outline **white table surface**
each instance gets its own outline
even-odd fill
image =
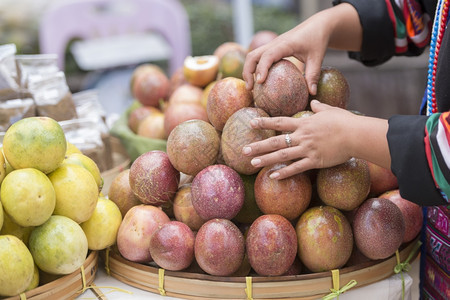
[[[134,300],[174,300],[181,299],[167,296],[163,296],[133,287],[122,282],[106,274],[102,261],[99,259],[99,266],[94,283],[104,294],[106,299],[117,300],[133,299]],[[399,273],[384,280],[363,287],[351,289],[338,297],[341,300],[377,300],[381,299],[386,300],[398,300],[402,299],[401,277]],[[419,255],[411,264],[411,269],[408,273],[404,273],[405,285],[405,300],[415,300],[419,299]],[[79,300],[98,299],[92,291],[88,289],[76,299]],[[119,289],[108,288],[106,287],[114,287]]]

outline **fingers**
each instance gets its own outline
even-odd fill
[[[289,148],[286,148],[273,152],[267,154],[259,157],[255,157],[251,160],[251,164],[255,167],[262,167],[274,164],[281,161],[289,161],[295,159],[296,155],[297,147],[293,147]]]
[[[267,166],[272,165],[281,161],[290,161],[297,160],[287,166],[280,169],[271,174],[269,178],[280,180],[302,172],[304,172],[315,167],[313,160],[307,157],[298,160],[298,154],[302,151],[300,146],[294,146],[296,147],[283,148],[277,151],[273,152],[260,156],[255,157],[251,160],[251,164],[255,167],[263,167]]]
[[[247,90],[252,90],[254,83],[254,73],[256,69],[256,66],[259,60],[260,56],[260,51],[257,49],[248,53],[243,67],[243,73],[242,73],[244,81],[246,82],[246,86]]]
[[[250,125],[255,129],[259,129],[274,130],[282,132],[284,131],[288,132],[289,131],[294,131],[297,127],[295,123],[296,121],[297,120],[289,117],[266,117],[264,118],[256,118],[250,121]]]
[[[247,54],[244,65],[242,74],[248,90],[252,89],[255,83],[263,83],[267,77],[268,71],[272,64],[280,60],[285,57],[290,56],[292,51],[286,46],[286,43],[278,38],[276,39],[262,46],[261,46]]]
[[[258,142],[252,143],[243,147],[242,152],[243,154],[248,156],[252,155],[253,156],[270,152],[276,151],[282,149],[282,150],[296,144],[296,142],[292,140],[292,136],[290,145],[288,145],[286,139],[286,135],[278,135]],[[287,152],[277,153],[278,157],[284,159],[282,160],[287,160],[293,157],[286,158]]]
[[[268,45],[263,45],[254,50],[247,54],[244,64],[243,69],[243,73],[242,73],[244,81],[246,82],[246,86],[248,90],[254,89],[253,88],[256,78],[256,82],[260,83],[264,82],[267,75],[268,68],[271,66],[272,62],[268,62],[266,57],[264,60],[263,56],[266,56],[264,52]],[[261,70],[261,66],[265,66],[263,70]],[[265,77],[260,77],[263,75]]]
[[[330,105],[323,103],[315,99],[314,99],[310,101],[310,106],[313,112],[315,113],[326,110],[332,108]]]
[[[277,170],[275,172],[271,173],[269,177],[272,179],[276,179],[279,180],[287,178],[293,175],[301,173],[311,169],[314,169],[314,165],[312,161],[308,158],[304,158],[290,164],[287,166]]]
[[[321,66],[322,62],[320,58],[316,57],[318,58],[314,58],[308,59],[308,60],[305,67],[305,78],[307,82],[308,86],[309,92],[312,96],[317,94],[317,84],[319,80],[321,72]]]

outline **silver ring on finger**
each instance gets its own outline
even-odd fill
[[[292,140],[290,136],[288,135],[290,134],[285,134],[285,142],[288,148],[292,146]]]

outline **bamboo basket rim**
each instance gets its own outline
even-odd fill
[[[25,299],[39,300],[58,299],[74,299],[83,293],[84,289],[89,287],[94,282],[98,267],[98,259],[99,255],[98,251],[90,251],[85,261],[82,266],[84,271],[82,273],[81,267],[75,271],[67,275],[61,277],[46,284],[37,287],[24,293]],[[21,300],[21,295],[6,298],[3,300]],[[84,275],[84,284],[83,281],[83,273]]]
[[[280,276],[259,276],[225,277],[206,274],[164,270],[162,281],[165,295],[185,299],[247,299],[246,290],[249,286],[246,278],[251,277],[252,299],[317,299],[329,294],[333,284],[331,271],[307,274]],[[106,267],[109,275],[124,283],[146,291],[161,294],[161,285],[160,268],[149,265],[129,261],[124,258],[116,251],[108,251],[100,253],[104,258]],[[340,288],[354,279],[357,283],[354,289],[380,281],[393,275],[397,260],[395,254],[385,259],[366,262],[356,265],[339,269]],[[419,236],[414,240],[403,246],[399,251],[400,262],[404,262],[411,253],[411,262],[417,258],[419,250],[412,254],[414,247],[419,241]]]

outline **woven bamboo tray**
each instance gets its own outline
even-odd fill
[[[251,289],[252,299],[318,299],[330,294],[330,290],[333,286],[331,271],[318,273],[284,276],[266,277],[262,276],[246,277],[222,277],[196,273],[178,272],[164,270],[163,277],[158,273],[162,270],[151,266],[128,261],[115,251],[110,251],[106,258],[109,271],[111,276],[124,283],[140,289],[159,294],[161,285],[165,295],[185,299],[248,299],[248,289]],[[357,281],[355,288],[361,287],[388,278],[394,274],[394,268],[397,264],[396,254],[391,257],[383,260],[373,261],[350,267],[339,269],[340,288],[353,280]],[[411,253],[410,262],[414,260],[418,254],[413,247],[417,244],[418,238],[407,245],[399,251],[400,261],[404,262]],[[251,280],[251,286],[247,281]]]
[[[23,299],[36,300],[63,299],[74,299],[83,293],[87,287],[93,288],[95,293],[99,293],[95,290],[95,286],[91,286],[95,278],[98,267],[98,251],[91,251],[83,265],[83,273],[81,268],[72,273],[59,278],[44,285],[40,286],[23,294],[12,297],[10,297],[3,300],[19,300]]]

